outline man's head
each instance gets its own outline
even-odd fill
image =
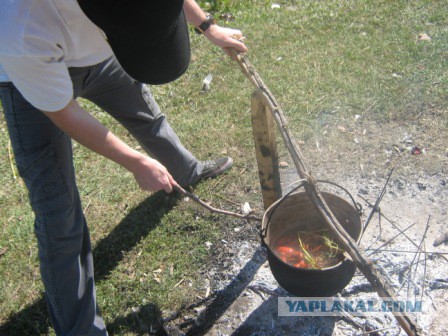
[[[106,35],[109,43],[115,55],[125,71],[132,77],[141,82],[151,84],[160,84],[169,82],[176,79],[186,71],[190,60],[190,48],[188,30],[182,8],[183,0],[156,1],[144,0],[121,1],[117,0],[78,0],[79,5],[89,19],[99,27]]]

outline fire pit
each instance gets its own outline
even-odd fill
[[[295,192],[271,205],[265,213],[262,222],[263,242],[267,248],[269,265],[276,280],[285,290],[294,295],[304,297],[324,297],[333,295],[343,289],[352,279],[356,268],[352,261],[345,258],[333,266],[318,269],[296,267],[282,260],[274,251],[274,246],[279,238],[290,232],[314,232],[326,229],[324,222],[305,192]],[[339,196],[326,192],[322,192],[323,197],[331,210],[346,231],[355,241],[360,242],[362,227],[358,211],[349,203]]]

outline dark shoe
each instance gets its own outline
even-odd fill
[[[228,170],[232,167],[233,163],[233,162],[232,158],[228,157],[223,157],[215,160],[207,161],[203,162],[203,170],[199,177],[202,179],[213,178],[224,173],[224,172]]]

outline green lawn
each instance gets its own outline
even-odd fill
[[[412,0],[382,1],[277,1],[281,8],[271,8],[272,2],[251,0],[237,1],[211,1],[209,8],[217,16],[229,11],[234,19],[220,24],[243,29],[249,49],[249,58],[281,104],[297,138],[307,138],[317,126],[319,113],[336,110],[343,116],[362,114],[374,121],[388,121],[415,116],[429,108],[447,111],[448,9],[446,1]],[[216,216],[179,197],[158,193],[151,195],[139,191],[131,173],[74,143],[75,161],[79,187],[94,246],[98,301],[109,329],[114,335],[138,335],[145,331],[132,317],[132,307],[154,307],[173,310],[197,300],[197,296],[204,294],[204,283],[199,272],[210,256],[204,242],[219,240],[223,229],[238,225],[238,220]],[[224,199],[242,203],[249,201],[256,209],[262,207],[250,125],[250,102],[253,89],[236,64],[229,60],[219,48],[210,45],[203,37],[192,33],[192,62],[186,74],[174,83],[152,88],[160,105],[185,145],[199,158],[204,160],[225,154],[234,157],[235,167],[228,175],[197,185],[195,193],[215,206],[237,211],[237,207]],[[0,116],[0,335],[52,335],[42,293],[33,228],[33,220],[24,186],[13,167],[5,120]],[[138,144],[109,116],[88,102],[82,101],[83,105],[125,141],[137,148]],[[201,93],[202,81],[208,73],[213,75],[210,92]],[[419,34],[427,34],[431,40],[419,39]]]

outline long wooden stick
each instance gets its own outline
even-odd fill
[[[310,199],[322,217],[327,227],[335,234],[335,238],[340,245],[346,250],[357,267],[369,281],[378,293],[380,297],[390,298],[396,300],[395,294],[391,286],[387,283],[385,275],[381,273],[381,270],[374,267],[372,263],[359,249],[356,242],[349,236],[330,210],[317,187],[315,180],[309,172],[302,156],[289,130],[285,116],[280,106],[272,94],[245,55],[237,53],[234,49],[230,50],[231,55],[238,63],[241,69],[246,76],[261,94],[261,97],[266,105],[271,111],[279,129],[282,137],[297,169],[299,176],[307,181],[304,187]],[[394,315],[399,324],[408,335],[421,335],[422,331],[411,316],[405,313],[398,315]]]
[[[244,215],[233,212],[228,211],[216,208],[213,207],[203,201],[198,197],[179,186],[176,186],[175,189],[181,193],[188,197],[205,208],[212,212],[221,214],[228,215],[239,218],[249,220],[260,221],[260,223],[262,219],[258,217],[250,215]]]

